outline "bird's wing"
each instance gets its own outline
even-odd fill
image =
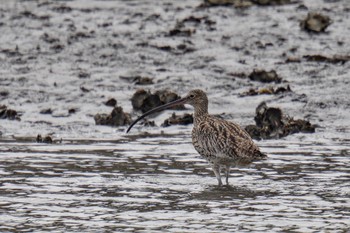
[[[243,160],[249,162],[256,159],[261,153],[259,149],[256,145],[252,140],[248,133],[238,125],[234,123],[219,119],[211,118],[203,121],[196,127],[199,147],[203,148],[208,154],[219,156],[230,157],[234,159]]]

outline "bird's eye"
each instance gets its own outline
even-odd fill
[[[191,94],[190,97],[192,99],[196,96],[193,94]]]

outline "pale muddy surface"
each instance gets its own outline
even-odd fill
[[[22,121],[0,119],[0,232],[347,232],[350,227],[350,145],[349,62],[315,62],[306,60],[304,56],[321,55],[331,58],[335,56],[348,56],[350,52],[348,36],[350,32],[350,1],[297,1],[288,5],[237,9],[228,6],[204,8],[198,7],[202,1],[77,1],[56,2],[34,1],[1,1],[0,9],[0,104],[17,111]],[[294,134],[280,139],[256,141],[263,151],[269,155],[268,160],[258,162],[247,168],[232,169],[229,187],[218,188],[216,179],[208,165],[195,151],[191,144],[191,126],[172,126],[165,128],[159,126],[174,111],[167,111],[153,118],[157,126],[151,127],[135,126],[129,134],[125,134],[126,127],[96,126],[93,117],[97,113],[110,113],[112,109],[103,104],[110,98],[115,98],[120,106],[135,119],[140,113],[132,110],[130,98],[139,87],[149,90],[169,89],[183,95],[190,89],[201,88],[208,92],[210,112],[245,125],[254,123],[255,107],[264,100],[271,106],[280,107],[284,113],[297,118],[305,119],[318,126],[313,134]],[[330,16],[332,23],[323,34],[311,34],[300,29],[299,23],[312,10]],[[245,78],[255,69],[275,70],[282,79],[280,84],[263,84]],[[290,85],[292,93],[239,97],[251,88],[276,87]],[[135,76],[151,77],[155,84],[139,86],[132,81]],[[35,143],[36,134],[52,135],[54,144]],[[180,32],[172,31],[178,22],[183,22]],[[189,108],[176,114],[191,113]],[[39,113],[50,108],[51,114]]]

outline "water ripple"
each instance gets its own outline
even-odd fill
[[[291,231],[312,232],[324,230],[335,231],[348,227],[349,206],[349,159],[338,150],[329,150],[329,146],[307,144],[299,146],[297,151],[292,144],[279,143],[280,147],[276,148],[262,142],[262,147],[271,154],[268,160],[257,163],[249,168],[232,169],[231,186],[218,188],[214,176],[206,163],[197,155],[189,142],[178,140],[181,136],[176,139],[162,138],[135,139],[131,144],[134,150],[128,150],[126,144],[122,142],[112,143],[89,141],[51,145],[42,145],[25,142],[7,142],[0,152],[0,204],[3,211],[0,230],[5,231],[39,230],[52,231],[59,229],[66,231],[77,232],[83,229],[90,231],[108,230],[137,231],[141,232],[170,230],[175,232],[226,231]]]

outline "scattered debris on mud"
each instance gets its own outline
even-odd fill
[[[46,114],[51,115],[53,112],[51,108],[47,108],[40,110],[40,112],[38,113],[42,114]]]
[[[84,87],[85,86],[80,86],[80,90],[85,93],[87,93],[91,91],[91,90]]]
[[[153,79],[153,78],[145,76],[135,75],[137,76],[120,76],[119,78],[123,80],[125,80],[131,83],[134,83],[136,85],[149,85],[154,84]]]
[[[75,108],[71,108],[67,110],[68,114],[66,113],[61,113],[63,112],[55,114],[54,115],[54,110],[53,110],[50,108],[46,108],[39,111],[41,112],[38,113],[45,115],[51,115],[55,117],[67,117],[71,115],[76,113],[79,110]]]
[[[196,51],[195,47],[194,47],[192,42],[188,40],[189,41],[185,41],[182,43],[177,44],[179,45],[173,46],[161,44],[151,45],[149,46],[152,47],[159,49],[159,50],[172,53],[172,54],[181,55],[188,53],[190,53]],[[142,45],[145,46],[147,45]]]
[[[81,79],[86,79],[91,77],[91,75],[88,71],[82,70],[80,70],[78,74],[78,77]]]
[[[8,106],[4,105],[0,105],[0,119],[16,120],[20,121],[21,120],[16,110],[10,109],[6,107]]]
[[[244,128],[249,133],[251,137],[258,140],[263,139],[277,139],[292,134],[300,132],[307,133],[314,133],[316,126],[305,120],[298,119],[296,120],[291,117],[287,116],[283,114],[281,109],[278,108],[268,107],[264,101],[256,108],[256,115],[254,119],[257,125],[249,125]]]
[[[143,89],[138,89],[134,94],[131,99],[132,105],[134,110],[143,112],[144,113],[154,108],[162,105],[176,100],[180,98],[180,96],[173,92],[167,90],[157,91],[153,94],[150,92]],[[185,109],[184,105],[180,105],[173,108],[171,109]]]
[[[302,57],[304,58],[308,61],[320,62],[335,63],[339,63],[343,64],[350,60],[350,56],[338,56],[336,55],[332,57],[329,57],[321,55],[306,55]]]
[[[52,144],[53,142],[53,140],[51,136],[50,135],[46,135],[44,138],[40,135],[42,134],[38,134],[36,138],[36,142],[39,143],[43,143]]]
[[[184,28],[184,26],[185,25],[177,23],[179,24],[176,24],[174,28],[169,31],[168,36],[172,37],[173,36],[179,36],[188,37],[193,36],[191,35],[195,33],[195,29],[192,29]]]
[[[290,0],[253,0],[252,2],[258,5],[266,6],[273,5],[271,6],[276,5],[283,5],[290,4],[293,2]]]
[[[333,64],[338,64],[338,63],[343,65],[344,64],[350,60],[350,56],[349,55],[345,56],[339,55],[330,56],[332,57],[321,55],[305,55],[301,58],[291,57],[287,58],[286,63],[296,62],[299,63],[303,61],[314,62],[321,62]]]
[[[257,69],[248,75],[249,79],[253,81],[259,81],[265,83],[269,83],[273,82],[277,83],[281,83],[282,79],[277,74],[275,70],[268,71],[262,70],[257,70]]]
[[[173,113],[171,117],[165,120],[161,126],[163,127],[167,127],[173,125],[188,125],[193,123],[193,115],[191,114],[185,113],[184,115],[180,116],[179,116],[174,113]]]
[[[300,27],[303,29],[310,32],[321,33],[319,32],[324,32],[328,26],[332,23],[330,18],[327,16],[318,13],[310,12],[312,13],[308,13],[307,17],[302,22],[301,20]]]
[[[130,114],[124,112],[122,107],[114,107],[114,108],[110,114],[99,114],[99,113],[94,116],[95,124],[98,125],[121,126],[127,125],[131,123],[131,119]]]
[[[252,89],[254,88],[249,89],[249,91],[244,92],[239,95],[241,97],[249,96],[262,95],[266,94],[269,95],[275,95],[283,93],[292,92],[292,91],[289,85],[285,86],[287,87],[276,87],[278,88],[271,87],[256,89]]]
[[[281,5],[290,4],[292,3],[291,0],[204,0],[204,2],[201,6],[201,7],[220,6],[232,6],[237,8],[241,8],[248,7],[255,5],[266,6],[270,6]]]
[[[194,16],[190,16],[182,20],[177,22],[174,28],[169,31],[168,36],[172,37],[173,36],[191,37],[196,31],[195,27],[196,28],[204,24],[207,31],[214,31],[216,22],[212,20],[207,16],[199,17]],[[189,25],[193,27],[189,28]]]

